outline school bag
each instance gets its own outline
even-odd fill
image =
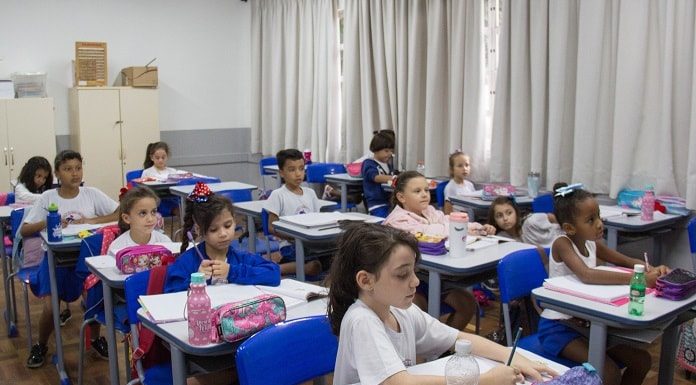
[[[577,366],[570,369],[563,374],[547,382],[533,382],[532,385],[602,385],[602,381],[601,378],[592,365],[588,363],[585,363],[580,366]]]
[[[131,274],[148,270],[157,266],[166,266],[174,261],[174,257],[171,251],[162,245],[151,245],[142,245],[130,246],[122,249],[117,252],[115,258],[118,269],[124,274]]]
[[[212,316],[212,332],[211,341],[216,342],[224,341],[231,342],[235,342],[250,336],[266,327],[280,322],[286,320],[286,307],[282,298],[276,295],[268,294],[264,294],[248,299],[229,303],[218,306],[213,309]]]

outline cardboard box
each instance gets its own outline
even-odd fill
[[[130,67],[124,68],[121,72],[123,86],[144,87],[152,87],[156,88],[158,85],[158,68],[155,66],[144,67],[138,66],[140,67]]]

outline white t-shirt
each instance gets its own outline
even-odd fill
[[[18,183],[15,187],[14,191],[15,193],[15,201],[19,203],[23,203],[32,204],[37,200],[38,200],[41,194],[35,193],[30,192],[24,183]]]
[[[35,203],[28,215],[24,219],[24,223],[36,223],[46,219],[48,212],[48,206],[52,203],[56,204],[62,219],[70,218],[74,220],[78,220],[84,218],[92,218],[112,214],[118,207],[118,203],[96,188],[90,187],[79,187],[79,193],[75,198],[67,199],[60,197],[57,189],[45,191]]]
[[[307,187],[300,186],[304,194],[299,195],[287,189],[286,185],[284,185],[273,191],[264,204],[265,209],[279,217],[284,216],[299,214],[319,212],[320,208],[319,201],[314,190]]]
[[[122,249],[130,246],[134,246],[139,245],[130,237],[130,229],[122,234],[111,243],[108,250],[108,254],[115,255],[118,251]],[[171,239],[166,235],[160,232],[155,230],[151,234],[150,240],[146,243],[149,244],[162,243],[166,242],[167,243],[171,242]]]
[[[141,177],[143,178],[148,177],[152,177],[158,180],[163,181],[167,180],[169,174],[173,174],[179,172],[175,169],[170,167],[166,167],[165,169],[161,170],[158,169],[154,166],[143,170]]]
[[[359,299],[350,307],[342,320],[339,339],[339,344],[333,380],[333,385],[341,385],[359,383],[366,385],[379,384],[393,375],[416,363],[416,355],[428,358],[436,357],[454,346],[459,331],[442,323],[414,305],[405,310],[392,307],[391,311],[400,326],[400,332],[396,332],[385,325],[379,318],[376,313]]]
[[[445,200],[448,201],[451,196],[463,195],[467,193],[475,192],[475,188],[472,182],[468,181],[469,180],[464,180],[462,184],[456,183],[454,179],[451,179],[445,187],[444,192]]]

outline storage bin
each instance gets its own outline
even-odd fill
[[[33,73],[13,73],[11,76],[14,86],[15,93],[17,98],[36,97],[40,98],[47,97],[46,88],[46,73],[38,72]]]

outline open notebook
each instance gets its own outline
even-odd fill
[[[547,278],[543,285],[547,289],[575,296],[581,298],[615,306],[621,306],[629,303],[629,293],[630,289],[629,285],[602,285],[586,284],[580,281],[578,277],[574,275],[560,276],[562,277]],[[630,274],[630,271],[619,267],[609,267],[601,266],[596,269],[615,271]],[[654,293],[654,289],[648,287],[646,294]]]
[[[288,279],[283,279],[278,287],[243,285],[232,284],[208,286],[206,290],[211,300],[211,306],[215,307],[224,304],[243,300],[264,294],[276,294],[284,300],[286,309],[307,302],[302,296],[314,291],[321,292],[321,287]],[[187,292],[179,292],[164,294],[139,296],[139,302],[146,311],[151,320],[156,323],[176,322],[185,320],[185,305],[187,298]],[[299,290],[304,287],[304,291]]]

